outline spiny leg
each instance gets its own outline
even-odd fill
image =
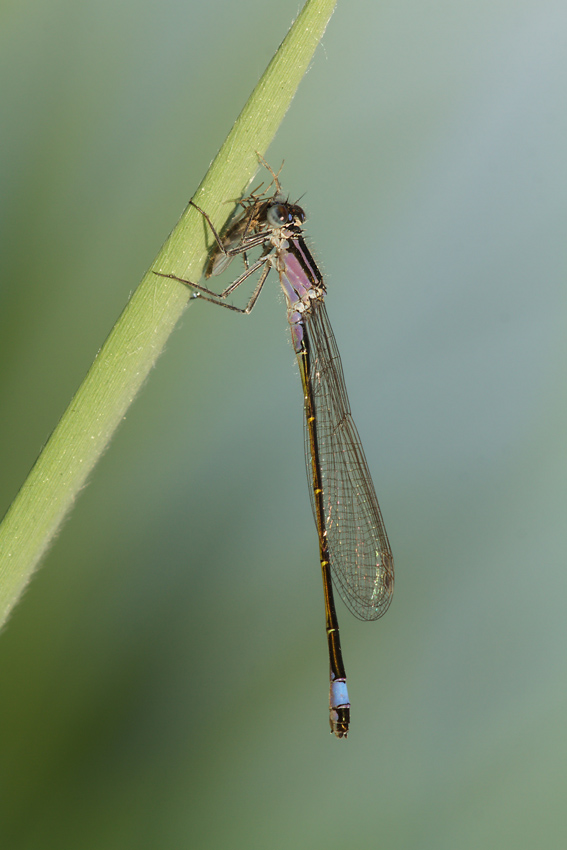
[[[154,271],[154,274],[180,282],[189,287],[198,290],[192,295],[214,304],[242,314],[249,314],[253,308],[258,298],[271,268],[269,261],[269,257],[265,256],[259,260],[227,288],[223,293],[217,294],[206,288],[172,274],[167,274]],[[263,263],[265,266],[250,299],[246,307],[242,308],[237,307],[218,299],[223,299],[252,274],[260,268]]]
[[[280,168],[276,174],[261,154],[256,151],[256,154],[260,163],[269,171],[272,176],[272,181],[274,184],[277,194],[281,194],[281,186],[278,178],[283,168],[284,162],[282,161]],[[269,189],[270,183],[266,190],[266,194]]]

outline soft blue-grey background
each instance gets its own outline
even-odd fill
[[[191,306],[0,639],[0,840],[9,850],[177,850],[181,848],[450,850],[560,848],[567,842],[567,546],[566,271],[567,5],[545,0],[342,1],[268,157],[294,199],[305,193],[309,239],[327,277],[329,311],[341,350],[352,405],[387,523],[398,569],[394,603],[382,622],[361,624],[339,606],[353,709],[349,741],[331,739],[327,724],[327,663],[317,549],[303,466],[301,393],[278,288],[271,286],[247,319],[200,304]],[[120,311],[192,193],[298,8],[298,0],[125,0],[18,0],[0,9],[1,127],[0,458],[1,510],[7,507]]]

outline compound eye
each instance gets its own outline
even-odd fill
[[[288,205],[280,203],[271,205],[267,212],[266,217],[268,224],[272,227],[279,228],[284,226],[293,222],[293,217]]]

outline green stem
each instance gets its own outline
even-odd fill
[[[100,457],[159,355],[187,304],[189,291],[173,281],[154,275],[151,269],[145,276],[115,325],[0,526],[0,623],[4,622],[18,599],[89,474]],[[232,211],[225,199],[241,197],[258,167],[257,152],[263,154],[273,138],[307,69],[335,6],[336,0],[308,0],[274,56],[238,118],[194,197],[199,206],[206,209],[217,226],[221,228]],[[201,216],[189,205],[156,258],[153,269],[192,279],[199,279],[207,253]]]

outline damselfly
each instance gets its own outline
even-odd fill
[[[206,212],[193,204],[209,225],[215,241],[205,273],[206,278],[220,274],[236,256],[242,255],[245,271],[220,293],[172,274],[156,273],[185,284],[193,290],[193,296],[243,314],[251,313],[272,267],[278,274],[287,304],[287,315],[302,382],[305,414],[305,453],[312,508],[317,530],[324,591],[327,637],[330,661],[330,729],[339,739],[348,735],[350,707],[333,594],[333,582],[350,611],[361,620],[375,620],[384,614],[391,601],[394,584],[393,558],[360,439],[351,415],[339,353],[324,302],[326,287],[303,237],[304,210],[284,197],[277,175],[270,170],[275,190],[273,194],[255,192],[238,202],[243,209],[220,236]],[[224,300],[256,271],[261,273],[247,305],[241,309]],[[247,254],[253,248],[260,248],[259,258],[249,265]]]

